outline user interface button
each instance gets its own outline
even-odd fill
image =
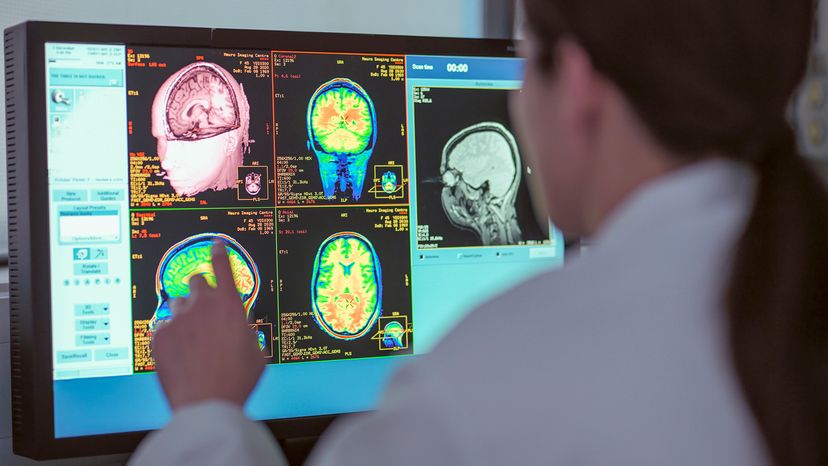
[[[53,201],[58,202],[87,201],[88,199],[88,191],[81,189],[61,189],[59,190],[53,190],[52,195]]]
[[[93,262],[81,262],[74,264],[74,273],[77,275],[103,275],[108,273],[108,264],[100,262],[97,263]]]
[[[108,330],[110,327],[110,318],[102,318],[100,319],[80,319],[76,320],[75,327],[76,331],[85,331]]]
[[[75,316],[78,317],[96,316],[103,315],[108,315],[110,311],[110,305],[103,303],[97,304],[79,304],[75,305]]]
[[[111,337],[109,333],[97,333],[93,334],[80,334],[76,335],[76,346],[86,346],[103,345],[107,345],[110,343]]]
[[[126,348],[113,348],[111,349],[100,349],[95,351],[95,360],[100,361],[123,360],[128,358],[128,352]]]
[[[90,350],[73,350],[69,351],[57,351],[57,362],[60,363],[89,362],[92,361],[92,354]]]
[[[91,201],[100,201],[109,202],[124,201],[125,197],[125,190],[121,189],[93,189],[91,192]]]

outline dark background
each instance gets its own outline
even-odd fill
[[[289,211],[295,213],[298,217],[280,225],[280,230],[291,229],[298,233],[279,235],[278,240],[281,290],[279,296],[281,312],[307,311],[308,315],[300,319],[307,327],[298,335],[311,335],[312,339],[297,343],[296,348],[326,346],[351,351],[354,358],[412,353],[413,345],[412,333],[408,335],[409,349],[394,352],[378,350],[379,342],[370,338],[379,330],[376,323],[362,338],[348,341],[333,338],[320,329],[313,318],[310,293],[314,260],[322,242],[332,234],[349,231],[360,233],[371,242],[378,256],[382,270],[383,293],[382,300],[382,316],[391,316],[393,312],[408,316],[408,322],[412,323],[410,276],[410,237],[408,231],[396,231],[392,229],[375,229],[374,224],[380,221],[380,217],[389,214],[365,213],[365,208],[351,207],[347,208],[313,208],[279,209],[282,214]],[[344,359],[343,354],[321,357],[321,359]],[[342,218],[341,214],[347,212],[348,218]]]
[[[457,247],[482,246],[481,240],[474,232],[456,227],[448,220],[442,206],[441,195],[443,187],[440,172],[440,167],[444,146],[456,133],[470,126],[483,122],[500,122],[515,136],[509,115],[508,98],[510,91],[494,89],[431,88],[423,95],[433,100],[431,104],[413,104],[415,120],[415,139],[417,170],[417,221],[419,225],[429,225],[431,236],[443,236],[444,240],[438,243],[440,247]],[[524,165],[521,175],[521,182],[516,200],[517,217],[524,241],[531,240],[541,241],[550,239],[547,231],[539,226],[534,214],[527,184],[527,172]]]
[[[362,55],[328,54],[296,54],[296,61],[281,67],[274,66],[274,74],[300,74],[302,79],[274,78],[274,89],[276,96],[274,104],[275,121],[278,128],[276,139],[276,156],[311,156],[311,160],[298,162],[299,168],[305,171],[301,178],[309,181],[308,185],[294,186],[294,192],[305,192],[318,193],[319,200],[314,204],[408,204],[408,186],[404,189],[405,197],[393,200],[375,198],[369,191],[373,185],[374,165],[384,165],[392,161],[404,167],[405,176],[408,177],[408,159],[406,138],[400,127],[406,124],[405,80],[395,82],[385,77],[370,77],[370,72],[376,72],[378,63],[361,61]],[[377,139],[372,156],[369,160],[362,194],[359,201],[354,202],[349,194],[337,193],[337,198],[330,200],[324,198],[317,160],[313,151],[308,146],[307,111],[311,98],[319,86],[335,78],[348,78],[363,87],[375,106]],[[279,206],[296,205],[287,201],[288,193],[280,193]],[[337,60],[343,60],[345,64],[337,64]]]
[[[252,165],[253,161],[269,166],[270,184],[274,175],[272,139],[270,132],[272,121],[271,90],[269,75],[258,78],[251,74],[232,73],[234,67],[239,68],[240,58],[222,56],[224,50],[162,47],[138,47],[133,47],[134,53],[149,53],[151,58],[147,60],[167,64],[166,68],[126,67],[126,82],[128,90],[139,91],[139,96],[128,96],[127,114],[132,126],[132,134],[128,136],[128,151],[133,152],[145,151],[148,156],[157,156],[157,140],[152,134],[151,108],[155,95],[165,80],[185,66],[197,61],[196,56],[203,56],[205,62],[211,62],[223,67],[242,85],[250,107],[250,118],[249,139],[256,142],[250,144],[250,153],[243,155],[243,165]],[[246,206],[274,206],[273,200],[238,200],[235,187],[220,191],[209,190],[194,196],[199,206],[223,207]],[[164,181],[164,186],[147,188],[147,194],[165,193],[175,196],[175,192],[162,177],[156,176],[149,179]],[[182,207],[197,207],[176,196],[173,206]],[[244,50],[245,53],[263,53],[266,57],[258,60],[267,61],[271,55],[266,51]],[[239,50],[225,50],[229,52],[239,52]]]
[[[131,244],[132,255],[142,254],[142,260],[133,259],[131,263],[131,271],[133,290],[133,320],[147,320],[151,318],[159,301],[155,293],[155,275],[162,256],[171,246],[193,235],[204,233],[223,233],[233,238],[245,248],[257,264],[260,278],[260,286],[256,301],[250,311],[249,318],[251,323],[259,319],[276,324],[276,312],[274,235],[262,235],[258,232],[240,232],[236,230],[252,217],[265,217],[265,212],[255,210],[256,216],[228,216],[225,210],[194,210],[172,211],[156,211],[156,219],[142,227],[133,228],[145,228],[148,233],[161,233],[160,238],[148,238],[132,239]],[[204,215],[208,216],[208,220],[199,220]]]

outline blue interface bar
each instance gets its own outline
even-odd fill
[[[50,86],[76,86],[99,87],[113,87],[118,88],[124,86],[124,74],[122,70],[110,69],[89,69],[67,68],[56,68],[49,71]]]
[[[518,81],[522,80],[524,71],[524,60],[519,58],[466,57],[423,56],[411,55],[407,57],[407,79],[456,79],[477,80]]]

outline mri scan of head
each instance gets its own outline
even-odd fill
[[[354,81],[344,78],[336,78],[320,86],[310,99],[307,115],[308,146],[315,153],[319,166],[324,195],[328,198],[334,197],[337,191],[345,193],[350,189],[352,200],[360,200],[366,175],[368,162],[372,155],[377,137],[377,120],[374,104],[364,89]]]
[[[461,130],[448,141],[443,150],[440,170],[443,186],[441,198],[444,211],[454,226],[475,232],[484,245],[503,245],[518,244],[522,239],[522,233],[517,222],[515,203],[521,179],[521,161],[515,137],[502,125],[495,122],[483,122]]]
[[[382,312],[382,272],[379,258],[373,244],[364,236],[355,232],[341,232],[328,237],[320,246],[315,259],[311,287],[311,300],[314,319],[322,330],[333,338],[343,340],[353,340],[364,336],[373,326]]]
[[[249,151],[250,108],[243,88],[228,71],[218,65],[207,62],[197,62],[186,66],[175,73],[164,82],[156,94],[152,108],[152,134],[157,140],[157,148],[164,177],[179,196],[192,196],[208,190],[218,191],[235,187],[237,179],[237,168],[242,164],[244,154]]]
[[[260,286],[260,279],[257,265],[244,247],[232,237],[219,233],[202,233],[187,238],[171,246],[163,255],[156,271],[155,282],[155,289],[158,300],[156,310],[150,322],[149,328],[154,331],[159,322],[169,320],[172,316],[170,305],[171,300],[190,296],[190,279],[196,275],[202,275],[210,286],[216,286],[216,279],[212,264],[212,245],[217,238],[223,242],[227,250],[236,287],[247,316],[255,304]]]
[[[403,338],[405,335],[405,329],[401,323],[397,321],[392,321],[384,326],[383,332],[382,343],[385,348],[392,349],[403,348],[404,346]]]
[[[245,188],[246,192],[250,195],[258,195],[261,191],[261,174],[252,172],[245,175]]]

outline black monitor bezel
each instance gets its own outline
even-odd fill
[[[51,300],[48,203],[48,190],[35,188],[46,177],[46,120],[42,110],[46,98],[45,73],[45,42],[114,43],[131,45],[184,46],[206,48],[237,48],[299,51],[508,57],[515,57],[515,44],[507,40],[305,32],[167,27],[45,22],[25,22],[6,30],[7,144],[9,206],[13,441],[15,453],[37,459],[46,459],[131,452],[148,432],[135,432],[56,439],[54,433],[51,326]],[[317,436],[324,430],[336,416],[316,416],[268,421],[268,426],[279,439]]]

